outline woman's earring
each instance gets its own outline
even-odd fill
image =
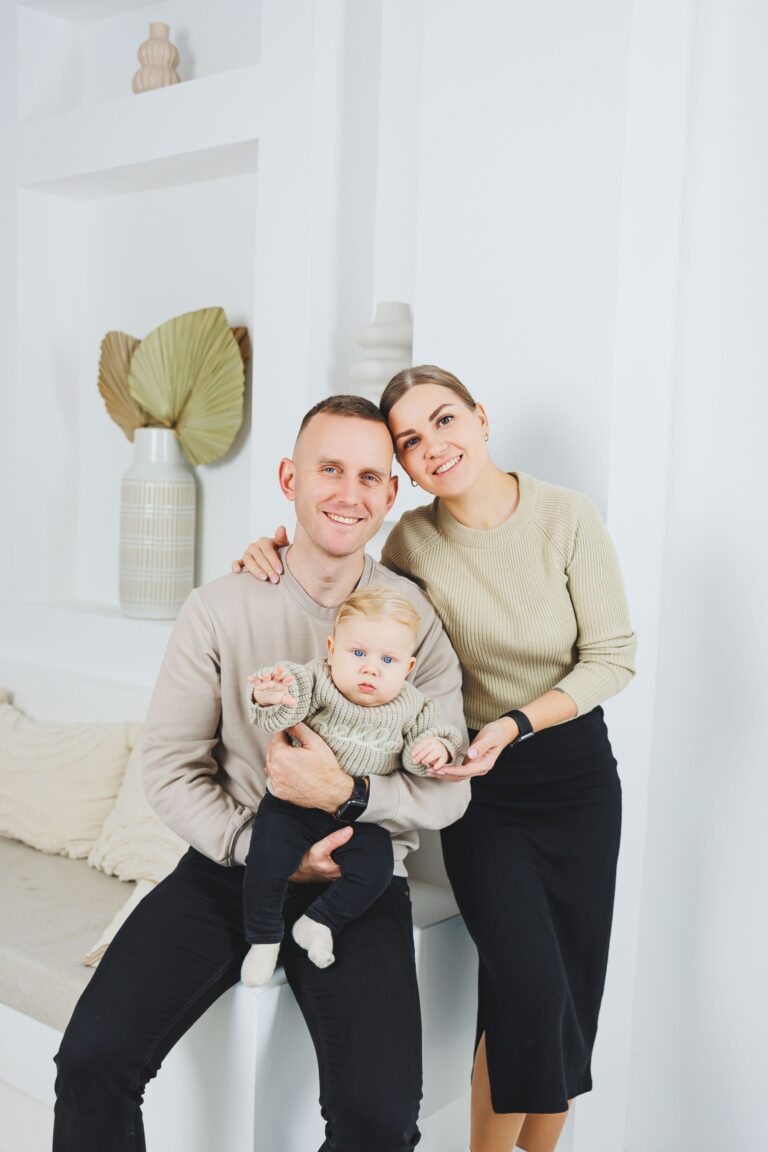
[[[484,437],[485,442],[488,442],[489,438],[489,435],[487,431]]]
[[[410,482],[411,486],[417,487],[419,485],[418,484],[415,480],[411,478]]]

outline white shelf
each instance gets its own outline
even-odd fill
[[[15,610],[12,616],[3,619],[0,628],[0,659],[13,660],[134,685],[151,687],[155,681],[174,621],[154,621],[133,619],[122,616],[117,606],[78,601],[59,603],[25,603]]]
[[[77,199],[85,199],[256,171],[259,124],[259,68],[255,65],[145,93],[22,124],[17,131],[17,185]]]
[[[138,11],[144,8],[156,6],[156,0],[17,0],[19,7],[38,11],[47,16],[67,21],[77,26],[84,26],[92,23],[104,21],[126,13]]]

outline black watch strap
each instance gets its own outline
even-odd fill
[[[334,814],[335,819],[347,822],[355,821],[365,810],[368,804],[368,789],[365,777],[353,777],[353,790],[351,796],[338,807]]]
[[[510,746],[513,746],[524,740],[528,739],[534,735],[534,730],[530,721],[526,714],[519,710],[512,710],[504,714],[514,720],[518,728],[518,736],[511,742]]]

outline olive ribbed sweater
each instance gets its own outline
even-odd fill
[[[632,631],[616,553],[597,509],[586,496],[516,472],[520,490],[518,507],[508,521],[493,529],[479,530],[463,527],[439,501],[404,514],[387,539],[382,555],[382,564],[416,581],[426,592],[442,620],[462,665],[465,714],[469,728],[477,729],[511,709],[520,708],[554,687],[569,693],[582,715],[625,687],[633,675],[636,638]]]

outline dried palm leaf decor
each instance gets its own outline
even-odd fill
[[[120,538],[120,607],[126,616],[171,620],[194,586],[196,483],[188,465],[210,464],[224,456],[231,446],[243,420],[245,365],[251,351],[246,327],[231,329],[222,308],[208,308],[180,315],[159,326],[141,341],[123,332],[111,331],[102,340],[98,386],[110,415],[136,447],[136,458],[122,480]]]
[[[177,316],[154,329],[142,342],[123,332],[111,331],[102,340],[98,385],[109,414],[132,442],[136,428],[163,427],[173,429],[191,465],[210,463],[221,458],[230,447],[242,423],[245,372],[250,346],[246,328],[230,328],[222,308],[207,308]]]

